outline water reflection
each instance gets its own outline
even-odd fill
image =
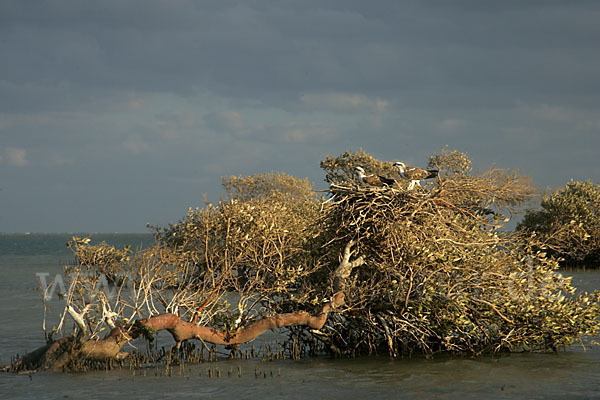
[[[0,376],[0,384],[8,398],[53,398],[50,394],[79,398],[120,398],[137,399],[153,397],[168,398],[270,398],[303,399],[310,398],[383,399],[398,398],[421,399],[444,398],[484,399],[523,398],[596,398],[600,393],[598,353],[569,352],[558,354],[516,354],[500,357],[482,357],[475,359],[407,359],[393,360],[383,357],[370,357],[352,360],[313,359],[294,362],[289,360],[269,362],[231,360],[187,366],[181,372],[177,367],[171,376],[165,376],[152,369],[136,371],[135,375],[130,371],[95,372],[82,374],[64,374],[42,373],[33,376],[31,380],[26,376]],[[220,377],[209,377],[209,369],[222,371]],[[238,367],[242,372],[240,377],[237,373]]]

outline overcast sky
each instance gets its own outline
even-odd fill
[[[537,187],[560,187],[571,179],[600,181],[600,1],[398,1],[251,0],[237,1],[77,1],[0,1],[0,232],[146,232],[146,223],[164,225],[182,218],[190,206],[201,206],[203,193],[213,202],[221,196],[221,177],[277,170],[309,179],[322,189],[324,185],[319,163],[323,157],[361,148],[379,159],[424,166],[429,156],[445,146],[469,153],[477,170],[490,167],[515,168],[532,177]]]

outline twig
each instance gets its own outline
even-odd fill
[[[485,300],[474,298],[471,299],[474,301],[476,301],[485,304],[489,306],[503,319],[507,322],[513,324],[514,324],[514,321],[506,317],[497,309],[495,305]]]

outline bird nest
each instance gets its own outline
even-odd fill
[[[389,248],[392,244],[405,243],[427,243],[433,247],[441,237],[451,237],[455,239],[465,239],[466,226],[489,227],[490,220],[485,214],[477,211],[474,207],[454,204],[444,197],[442,191],[422,188],[410,191],[395,186],[377,187],[351,185],[331,185],[330,190],[329,208],[326,214],[327,224],[335,230],[334,237],[339,240],[344,241],[352,239],[360,243],[368,244],[366,251],[394,250]],[[486,229],[476,229],[470,236],[476,233],[479,237],[482,233],[487,237],[490,231]],[[482,241],[477,237],[476,242]]]

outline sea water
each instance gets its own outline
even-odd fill
[[[0,399],[100,399],[197,398],[220,399],[319,399],[323,398],[364,399],[585,399],[600,398],[600,348],[574,346],[558,353],[527,353],[496,356],[487,355],[475,358],[462,358],[443,356],[427,359],[421,357],[394,359],[385,356],[338,359],[326,357],[308,358],[297,361],[287,359],[271,361],[228,359],[225,355],[217,361],[175,367],[166,375],[163,368],[150,368],[132,371],[128,369],[79,373],[0,374]],[[65,244],[73,235],[65,234],[33,235],[0,235],[0,364],[8,364],[13,356],[33,350],[44,343],[42,327],[43,312],[37,273],[48,273],[50,277],[62,272],[64,264],[72,262],[72,254]],[[105,242],[118,247],[129,245],[135,248],[152,244],[152,235],[91,234],[93,243]],[[563,272],[573,277],[573,285],[582,290],[600,289],[600,272],[596,271]],[[49,315],[61,312],[59,305],[50,303]],[[169,341],[166,333],[161,339]]]

